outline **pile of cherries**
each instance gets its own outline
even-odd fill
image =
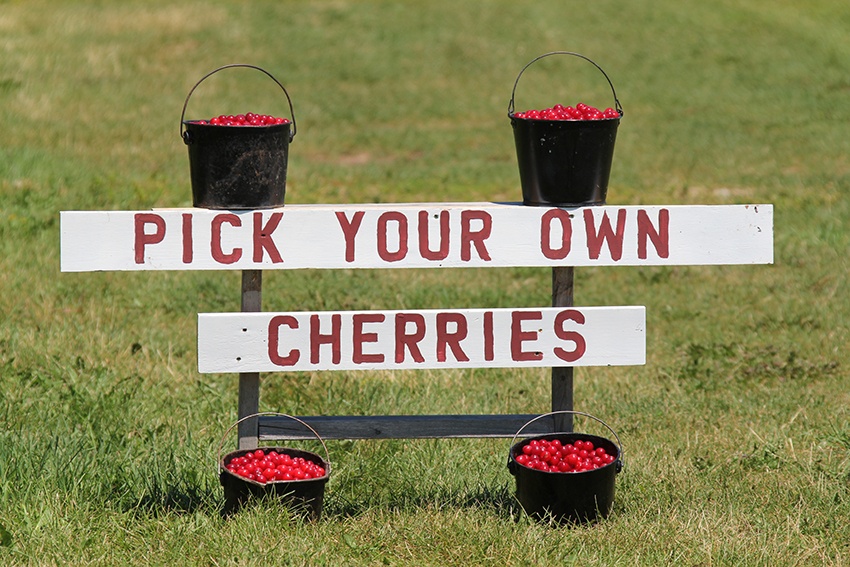
[[[271,449],[267,451],[263,449],[257,449],[241,456],[232,458],[225,466],[227,470],[238,476],[264,484],[269,482],[282,481],[287,482],[325,477],[326,472],[325,468],[314,462],[299,456],[293,457],[288,454]]]
[[[592,441],[578,439],[571,443],[564,443],[557,439],[533,439],[521,447],[520,452],[514,457],[517,463],[529,468],[546,472],[580,472],[593,470],[614,462],[616,458],[607,452],[603,447],[595,447]]]
[[[580,102],[574,106],[565,106],[558,104],[552,107],[541,110],[529,110],[521,112],[516,112],[511,115],[516,118],[534,120],[599,120],[620,118],[620,112],[610,107],[602,111],[595,107]]]
[[[234,115],[220,115],[207,120],[191,121],[198,124],[203,124],[229,126],[265,126],[281,124],[287,124],[291,121],[286,118],[247,112],[249,113]]]

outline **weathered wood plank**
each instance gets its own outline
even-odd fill
[[[423,203],[383,205],[297,205],[254,211],[219,211],[195,208],[136,211],[62,211],[60,217],[62,272],[117,270],[235,270],[373,268],[441,268],[462,267],[767,264],[773,262],[773,205],[665,206],[599,206],[568,209],[524,206],[517,203]]]
[[[533,414],[494,414],[490,415],[402,415],[380,416],[317,416],[297,417],[314,428],[323,440],[346,439],[486,438],[511,438],[527,423],[538,416]],[[299,423],[284,416],[264,416],[259,418],[259,436],[261,441],[315,439],[315,435]],[[548,416],[535,421],[522,431],[523,436],[554,432],[554,417]]]
[[[619,307],[545,308],[336,312],[242,313],[198,314],[198,350],[199,372],[207,373],[343,370],[538,367],[563,366],[640,365],[646,363],[645,308],[641,306]]]

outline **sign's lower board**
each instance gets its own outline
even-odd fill
[[[198,365],[201,373],[240,373],[286,371],[528,367],[643,365],[646,357],[645,308],[641,306],[620,307],[453,309],[394,311],[370,311],[198,314]]]

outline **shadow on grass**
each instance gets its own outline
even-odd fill
[[[126,505],[125,511],[156,517],[162,517],[172,515],[180,515],[201,512],[220,514],[223,500],[218,492],[210,489],[193,486],[183,485],[177,486],[158,487],[148,491],[135,501]]]
[[[322,502],[316,508],[313,502],[304,501],[289,494],[269,494],[262,496],[253,496],[235,506],[225,498],[225,493],[212,487],[200,487],[185,485],[153,489],[136,501],[125,506],[125,511],[138,515],[156,518],[198,513],[228,519],[254,506],[285,509],[293,518],[308,522],[357,518],[378,510],[386,512],[409,512],[419,510],[441,511],[454,510],[479,510],[512,522],[528,521],[557,528],[566,526],[585,527],[596,525],[599,521],[580,521],[574,524],[567,520],[548,517],[532,518],[526,515],[511,486],[503,484],[495,486],[482,485],[459,487],[436,486],[424,491],[419,487],[379,494],[364,492],[362,497],[350,498],[350,490],[330,490],[322,493]],[[621,504],[616,501],[611,514],[615,516],[623,512]]]
[[[324,520],[358,517],[374,509],[394,511],[417,509],[460,509],[475,508],[490,511],[506,518],[516,518],[522,513],[522,509],[512,492],[505,487],[479,487],[456,489],[437,488],[424,492],[420,490],[399,491],[376,498],[366,496],[362,498],[351,498],[337,491],[325,491],[320,516]],[[173,515],[200,513],[214,514],[226,519],[238,513],[242,507],[255,504],[266,505],[276,500],[296,512],[291,498],[278,495],[253,496],[235,508],[232,502],[228,502],[221,490],[181,485],[153,489],[148,491],[137,500],[124,506],[126,511],[158,518]]]
[[[421,487],[395,491],[389,494],[353,499],[340,492],[331,492],[325,496],[324,516],[328,518],[346,518],[359,516],[371,509],[380,508],[391,511],[418,509],[463,509],[474,508],[489,511],[506,518],[517,518],[523,511],[512,490],[505,486],[479,486],[459,488],[436,487],[422,492]]]

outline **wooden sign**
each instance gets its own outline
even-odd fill
[[[194,208],[139,211],[66,211],[61,213],[61,271],[68,272],[119,270],[252,270],[321,268],[428,268],[461,267],[760,264],[773,263],[773,205],[671,206],[602,206],[567,209],[491,203],[425,203],[384,205],[290,205],[276,209],[241,211],[220,211]]]
[[[198,314],[198,359],[200,373],[380,369],[406,369],[634,365],[645,364],[645,307],[588,307],[584,308],[517,308],[503,309],[315,312]]]

